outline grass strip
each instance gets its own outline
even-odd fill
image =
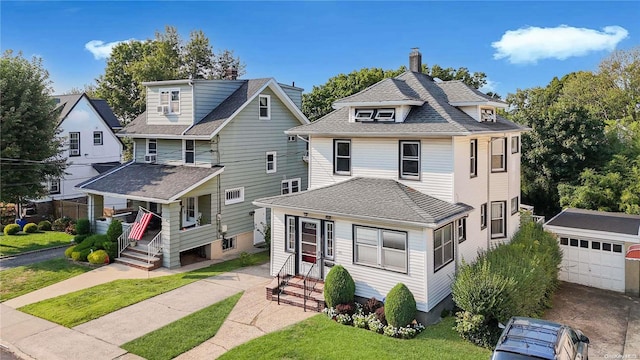
[[[169,360],[193,348],[214,336],[235,305],[242,295],[242,292],[228,298],[196,312],[123,345],[121,347],[129,352],[143,357],[149,360]]]
[[[0,302],[8,300],[45,287],[92,270],[92,268],[72,263],[65,259],[55,259],[41,262],[5,270],[0,272]]]
[[[0,256],[11,255],[15,255],[30,251],[65,245],[70,245],[70,242],[73,240],[74,236],[63,232],[47,231],[46,232],[30,233],[32,234],[19,233],[15,235],[0,235]]]
[[[270,259],[267,251],[258,253],[212,265],[201,269],[183,273],[148,279],[121,279],[45,300],[19,308],[18,310],[59,324],[68,327],[73,327],[98,318],[115,311],[199,280],[218,275],[243,267],[265,263]]]
[[[322,314],[313,317],[280,331],[268,334],[232,349],[221,356],[219,360],[242,359],[316,359],[320,360],[365,359],[429,359],[456,360],[460,359],[485,360],[490,357],[491,351],[476,346],[462,339],[453,329],[455,318],[449,317],[437,324],[428,327],[414,339],[406,340],[392,338],[363,329],[338,324]]]

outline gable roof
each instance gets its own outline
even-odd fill
[[[366,178],[356,177],[339,183],[302,192],[279,196],[264,198],[255,200],[254,204],[259,206],[289,208],[309,212],[319,212],[337,216],[391,221],[431,227],[456,217],[460,217],[473,209],[468,205],[460,203],[453,204],[425,194],[391,179]]]
[[[122,128],[121,124],[106,101],[102,99],[91,99],[84,93],[80,94],[60,95],[54,95],[53,98],[57,103],[56,110],[59,111],[58,118],[58,126],[59,126],[83,97],[87,99],[88,102],[94,109],[109,128],[113,130]]]
[[[68,95],[54,95],[53,98],[57,103],[57,108],[60,112],[58,116],[58,125],[63,121],[75,106],[80,99],[84,94],[72,94]]]
[[[479,122],[458,108],[450,104],[449,96],[457,86],[451,87],[441,87],[425,74],[413,72],[406,72],[395,78],[396,82],[400,81],[413,90],[425,104],[421,106],[413,106],[403,123],[376,123],[349,122],[348,108],[341,108],[330,113],[310,124],[291,128],[285,133],[297,135],[318,134],[354,136],[445,136],[468,135],[476,133],[489,133],[527,130],[527,128],[512,122],[498,115],[495,123]],[[376,87],[369,87],[372,92]]]
[[[105,121],[109,127],[113,129],[118,129],[123,127],[120,122],[116,117],[106,100],[100,99],[89,99],[91,104],[93,105],[95,109],[99,114]]]
[[[176,166],[129,162],[77,185],[76,188],[88,193],[104,194],[110,196],[141,200],[150,200],[162,203],[167,203],[175,201],[191,190],[223,172],[224,167],[216,166],[209,168],[186,166]]]
[[[607,212],[581,209],[570,208],[564,210],[546,223],[545,226],[554,226],[567,228],[593,230],[628,235],[640,235],[640,215],[634,215],[622,213]]]

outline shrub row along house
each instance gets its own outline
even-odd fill
[[[277,83],[273,78],[244,80],[178,80],[143,83],[146,87],[146,111],[121,130],[117,136],[133,138],[133,160],[92,179],[79,184],[78,189],[88,194],[89,218],[93,222],[102,215],[105,197],[125,198],[132,209],[144,208],[160,217],[159,232],[153,236],[153,246],[161,250],[163,266],[173,268],[181,265],[180,254],[195,249],[207,258],[220,257],[223,252],[241,252],[264,240],[260,231],[267,222],[267,211],[251,204],[256,198],[303,190],[307,185],[307,164],[304,160],[306,143],[284,133],[286,129],[309,122],[300,110],[302,89]]]
[[[459,81],[440,82],[421,72],[421,54],[415,50],[410,56],[410,70],[395,78],[385,79],[358,93],[335,102],[333,112],[310,124],[304,124],[287,130],[286,135],[305,137],[309,143],[309,191],[257,199],[254,205],[272,209],[271,274],[275,276],[288,267],[296,274],[321,278],[336,264],[343,265],[355,279],[357,296],[383,298],[395,284],[404,282],[414,295],[423,321],[428,313],[439,315],[438,309],[450,295],[452,278],[461,260],[474,261],[478,251],[507,240],[519,228],[520,168],[520,134],[527,129],[497,115],[496,110],[507,106],[504,102],[491,98]]]

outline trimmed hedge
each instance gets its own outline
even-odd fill
[[[4,227],[3,231],[5,235],[13,235],[17,234],[20,230],[20,225],[16,224],[9,224]]]
[[[354,302],[355,290],[355,283],[347,270],[342,265],[337,265],[332,267],[325,280],[324,289],[324,297],[328,307],[335,307],[339,304],[345,304]]]
[[[498,327],[498,323],[504,323],[513,316],[539,317],[550,304],[551,297],[558,285],[558,273],[562,255],[556,237],[552,234],[543,230],[542,225],[531,222],[522,225],[520,229],[513,237],[511,243],[480,253],[474,264],[462,264],[459,268],[452,286],[452,297],[457,306],[464,311],[458,313],[456,329],[463,337],[481,346],[490,347],[494,345],[502,330]]]
[[[66,258],[71,258],[72,256],[73,251],[75,250],[75,246],[71,246],[65,250],[64,254]]]
[[[391,289],[386,298],[384,306],[385,317],[388,324],[398,328],[404,327],[412,322],[415,318],[417,309],[415,299],[410,290],[403,283],[399,283]]]
[[[84,234],[82,235],[75,235],[74,238],[74,242],[77,244],[81,244],[84,240],[90,236],[90,234]]]
[[[50,221],[44,220],[38,223],[38,229],[41,231],[51,231],[52,229],[52,225]]]
[[[83,240],[81,243],[76,245],[76,251],[86,250],[104,250],[104,243],[108,241],[106,235],[102,235],[96,234],[97,235],[92,235]]]
[[[76,224],[75,227],[75,231],[77,235],[86,235],[90,234],[91,230],[90,221],[87,219],[79,219]]]
[[[90,264],[103,264],[108,263],[109,259],[109,257],[106,251],[102,250],[98,250],[89,254],[87,258]]]
[[[38,230],[38,226],[34,223],[29,223],[25,225],[24,224],[23,231],[25,233],[36,233]]]

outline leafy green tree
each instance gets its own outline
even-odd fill
[[[51,97],[52,92],[48,71],[42,67],[42,59],[34,57],[30,62],[19,53],[15,56],[12,50],[7,50],[0,59],[0,93],[2,97],[0,104],[0,181],[0,201],[20,204],[26,199],[39,198],[47,194],[46,182],[47,178],[56,178],[61,176],[66,166],[65,160],[61,156],[61,142],[57,135],[57,115],[56,106]]]

